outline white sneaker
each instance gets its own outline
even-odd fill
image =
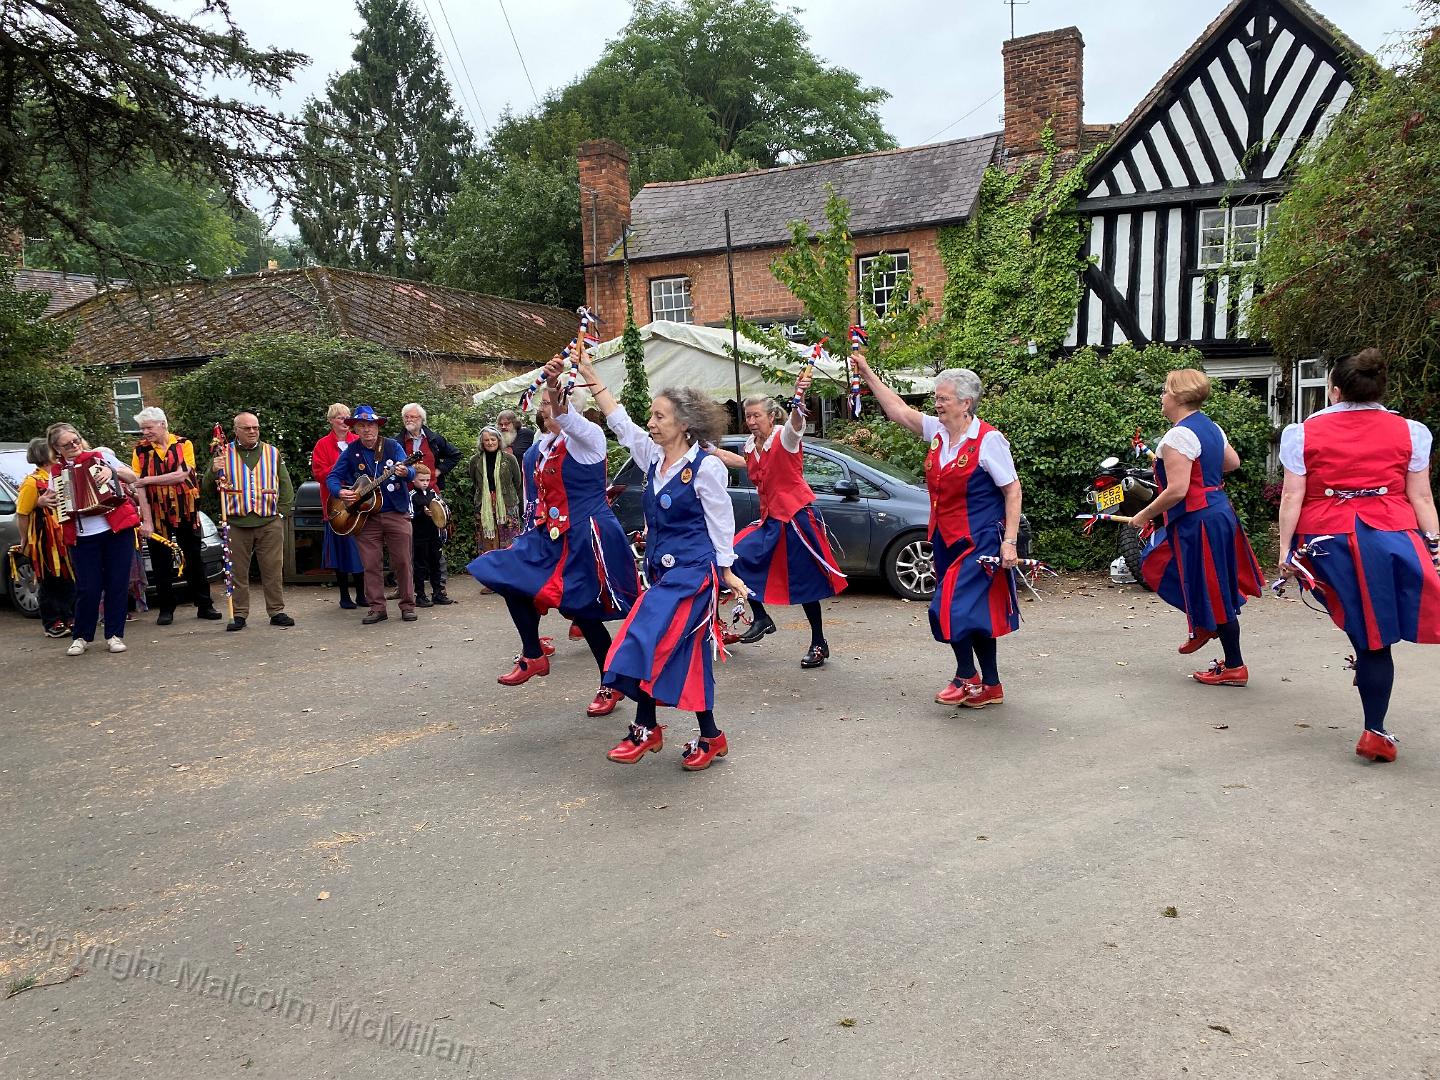
[[[119,653],[127,651],[127,647],[122,638],[118,636],[108,638],[107,643],[108,651],[112,653]]]
[[[83,639],[76,638],[72,640],[70,645],[66,651],[66,656],[78,656],[83,654],[88,647],[89,643]]]

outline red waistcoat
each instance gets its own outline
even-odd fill
[[[987,472],[979,468],[980,448],[988,433],[996,429],[980,420],[976,438],[963,441],[949,464],[941,465],[941,440],[939,434],[933,438],[924,465],[925,481],[930,497],[930,535],[932,539],[937,532],[946,545],[952,544],[963,537],[974,537],[977,530],[1004,519],[1004,496]]]
[[[761,519],[770,518],[783,522],[790,522],[799,511],[815,501],[815,494],[803,477],[803,451],[790,452],[783,447],[782,434],[777,431],[770,449],[762,453],[758,439],[746,458],[748,472],[758,491]]]
[[[1357,410],[1318,414],[1304,421],[1304,449],[1306,492],[1297,528],[1303,533],[1352,533],[1357,515],[1373,528],[1393,531],[1418,529],[1417,517],[1405,493],[1412,443],[1408,422],[1397,414],[1376,410]],[[1375,493],[1346,498],[1340,493],[1363,490]]]

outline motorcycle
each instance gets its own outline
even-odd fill
[[[1110,456],[1099,462],[1097,474],[1085,493],[1085,500],[1093,508],[1093,512],[1126,516],[1132,515],[1150,503],[1158,494],[1158,487],[1149,465],[1127,463],[1115,456]],[[1134,581],[1147,589],[1141,568],[1145,545],[1139,529],[1127,524],[1118,524],[1117,551]],[[1135,456],[1142,459],[1153,456],[1138,435],[1135,441]]]

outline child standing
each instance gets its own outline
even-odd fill
[[[441,557],[443,545],[448,536],[448,509],[439,494],[431,488],[432,472],[424,463],[415,465],[415,477],[411,492],[413,552],[413,569],[417,607],[430,607],[434,605],[448,605],[454,602],[446,593],[441,570]],[[426,596],[425,587],[427,579],[431,587],[431,596]]]

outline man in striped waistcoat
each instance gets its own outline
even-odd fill
[[[244,411],[233,418],[234,439],[214,458],[206,480],[207,487],[218,487],[229,525],[233,573],[233,621],[226,626],[230,632],[245,629],[249,611],[249,578],[252,555],[258,560],[267,613],[273,626],[292,627],[295,620],[284,611],[283,582],[285,538],[284,517],[291,512],[294,497],[292,481],[276,447],[260,440],[260,424],[257,415]]]

